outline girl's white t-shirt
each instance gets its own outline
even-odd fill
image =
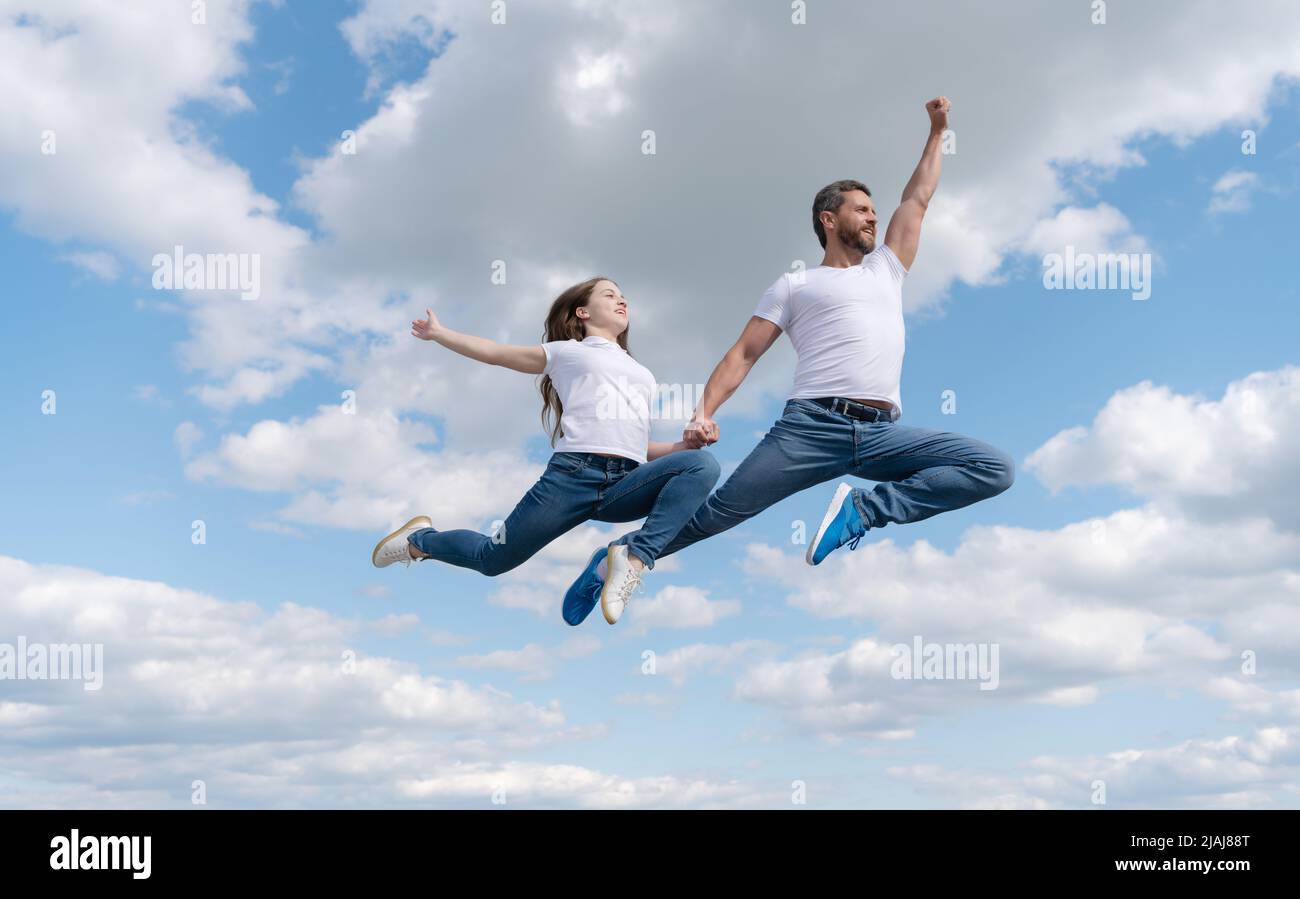
[[[550,376],[562,404],[561,435],[555,446],[556,452],[590,452],[611,454],[646,463],[650,429],[650,410],[657,386],[652,373],[634,359],[616,343],[602,337],[590,336],[581,341],[565,340],[542,343],[547,358],[543,374]]]

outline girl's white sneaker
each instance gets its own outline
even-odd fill
[[[408,536],[414,531],[432,527],[432,520],[427,516],[421,515],[413,518],[400,528],[382,539],[376,546],[372,555],[372,564],[379,569],[398,562],[408,567],[413,560],[409,550]]]
[[[630,602],[632,595],[641,585],[641,574],[631,565],[626,545],[616,544],[609,547],[607,554],[607,572],[601,592],[601,610],[608,624],[615,624],[619,619]]]

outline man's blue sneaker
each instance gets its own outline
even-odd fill
[[[588,564],[582,573],[569,588],[564,598],[562,615],[566,623],[572,626],[581,624],[599,601],[603,583],[602,579],[597,576],[596,569],[607,553],[607,547],[603,546],[594,552]]]
[[[850,550],[856,549],[859,541],[866,532],[866,528],[852,500],[852,485],[842,482],[838,486],[819,529],[807,549],[806,560],[809,565],[818,565],[834,550],[848,543]]]

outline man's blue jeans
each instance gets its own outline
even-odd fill
[[[544,473],[514,509],[494,537],[468,530],[438,531],[432,528],[415,531],[407,540],[431,558],[495,576],[515,568],[552,541],[584,521],[625,522],[646,518],[641,528],[618,539],[651,569],[657,557],[706,499],[721,473],[713,454],[703,450],[683,450],[640,464],[632,460],[585,453],[562,452],[553,454]]]
[[[659,555],[667,555],[740,524],[790,495],[820,483],[850,475],[879,482],[871,491],[856,487],[850,495],[867,528],[914,522],[986,499],[1006,490],[1014,481],[1014,462],[1007,454],[985,443],[953,433],[886,422],[863,422],[829,410],[810,400],[789,400],[781,416],[758,445]]]

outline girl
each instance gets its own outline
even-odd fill
[[[376,567],[431,558],[494,576],[515,568],[556,538],[584,521],[623,522],[646,518],[641,528],[594,552],[586,569],[566,594],[562,616],[571,626],[582,622],[599,599],[606,621],[617,622],[647,568],[702,504],[719,477],[719,465],[710,453],[679,443],[649,441],[649,408],[657,386],[653,375],[627,353],[629,306],[615,282],[598,276],[566,289],[553,303],[545,321],[545,342],[539,346],[510,346],[449,330],[427,309],[427,318],[412,322],[412,336],[433,341],[474,360],[541,376],[542,421],[548,428],[554,452],[543,475],[517,505],[495,537],[467,530],[437,531],[428,516],[418,516],[379,542],[371,558]]]

